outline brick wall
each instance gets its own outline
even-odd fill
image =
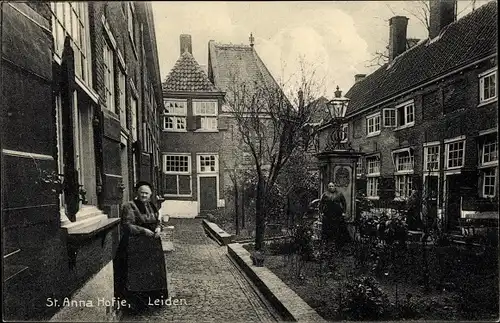
[[[354,148],[366,154],[379,154],[381,161],[381,181],[378,189],[386,189],[393,184],[394,166],[392,160],[392,151],[402,147],[414,147],[414,180],[422,181],[423,157],[423,142],[441,141],[440,150],[441,155],[440,164],[441,170],[440,183],[441,191],[443,187],[443,166],[445,161],[443,140],[464,135],[466,139],[465,164],[462,171],[472,170],[464,175],[469,180],[477,181],[477,176],[473,176],[478,164],[478,143],[476,137],[480,131],[497,127],[498,106],[496,102],[485,106],[478,107],[479,101],[479,74],[495,66],[495,62],[489,61],[479,64],[474,68],[456,74],[448,78],[425,87],[369,112],[353,117],[349,122],[349,140]],[[382,109],[392,107],[411,99],[415,100],[415,126],[399,130],[381,127],[380,135],[373,137],[366,137],[366,116],[381,111],[381,124],[383,124],[383,116]],[[321,134],[323,146],[327,135],[326,131]]]

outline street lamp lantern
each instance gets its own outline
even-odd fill
[[[345,97],[342,97],[342,92],[337,85],[335,93],[334,98],[326,104],[330,119],[329,121],[331,129],[331,132],[326,146],[326,150],[330,150],[341,149],[341,150],[348,149],[347,138],[347,127],[345,121],[345,117],[347,109],[349,103],[349,99]]]
[[[337,85],[335,93],[335,97],[327,103],[328,112],[333,122],[335,119],[344,118],[346,113],[349,102],[349,99],[345,97],[342,97],[342,90],[341,92],[339,88]]]

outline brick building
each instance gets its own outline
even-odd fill
[[[133,184],[138,178],[158,183],[159,143],[158,113],[163,106],[152,11],[150,4],[110,2],[7,3],[1,2],[2,83],[2,208],[4,307],[4,318],[22,320],[65,319],[98,321],[108,319],[114,312],[113,306],[96,306],[97,298],[113,299],[113,255],[119,239],[119,205],[131,197]],[[64,297],[78,301],[93,300],[95,307],[65,306]]]
[[[224,93],[215,87],[192,55],[191,35],[180,35],[180,56],[163,84],[163,98],[165,107],[161,117],[162,126],[161,143],[161,149],[163,168],[163,177],[162,190],[165,200],[162,205],[165,214],[180,217],[192,217],[212,211],[224,206],[224,198],[222,184],[223,177],[220,165],[223,132],[226,128],[221,116]]]
[[[497,90],[497,2],[490,2],[456,21],[456,1],[431,1],[429,38],[407,50],[406,30],[408,18],[399,16],[390,19],[389,62],[368,76],[358,76],[354,86],[345,94],[350,100],[346,113],[348,124],[348,140],[354,149],[365,154],[358,166],[358,188],[378,205],[390,205],[394,201],[405,201],[414,190],[420,191],[425,187],[431,198],[430,212],[442,219],[446,229],[452,231],[459,229],[462,218],[483,218],[498,219],[498,160],[497,121],[498,115]]]

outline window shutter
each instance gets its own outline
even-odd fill
[[[187,130],[196,130],[196,117],[192,115],[188,115],[186,118],[187,125],[186,126]]]
[[[75,79],[74,58],[74,53],[70,43],[70,39],[68,35],[65,40],[61,66],[62,72],[62,120],[64,136],[63,138],[64,164],[64,194],[66,205],[67,216],[72,222],[76,221],[76,214],[79,209],[79,192],[78,173],[75,167],[74,138],[73,133],[73,112],[75,108],[73,100],[73,92],[75,88],[74,79]]]
[[[202,128],[201,123],[201,116],[196,116],[195,119],[195,130],[200,129]]]

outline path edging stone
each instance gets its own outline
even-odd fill
[[[234,236],[230,234],[221,229],[218,225],[203,218],[202,223],[203,227],[208,234],[221,245],[225,246],[231,243]]]
[[[259,290],[281,315],[286,321],[309,322],[327,322],[320,315],[301,298],[277,276],[266,267],[258,267],[253,265],[250,257],[250,253],[239,243],[232,243],[227,245],[228,253],[231,258],[235,261],[256,286]]]

